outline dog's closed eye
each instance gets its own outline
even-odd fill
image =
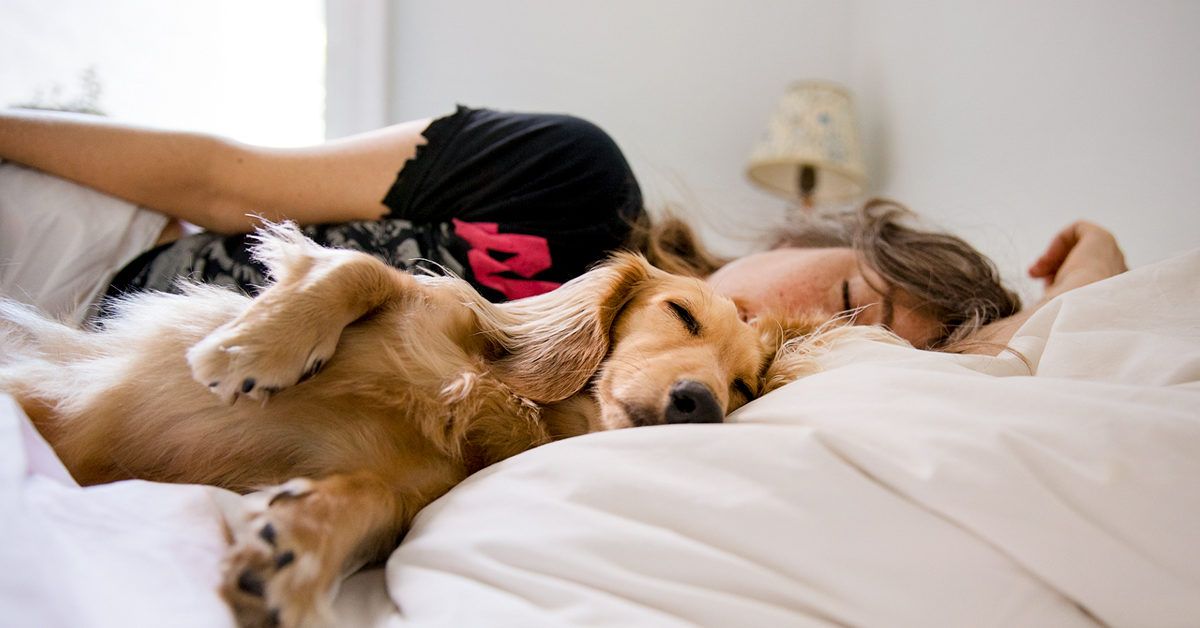
[[[742,396],[745,402],[748,402],[754,398],[754,392],[749,385],[744,379],[738,378],[733,383],[732,387],[735,393]]]
[[[667,301],[666,305],[677,318],[682,322],[688,333],[694,336],[700,336],[703,331],[700,324],[688,308],[674,301]]]

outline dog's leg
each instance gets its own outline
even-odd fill
[[[233,542],[226,559],[222,595],[230,603],[240,626],[267,626],[332,625],[331,602],[343,574],[364,564],[385,558],[420,505],[398,492],[381,477],[366,472],[330,476],[319,480],[296,479],[272,489],[244,497],[247,511],[229,523]]]
[[[363,253],[319,247],[293,230],[277,228],[277,233],[265,236],[258,253],[266,258],[276,282],[259,295],[238,317],[216,329],[188,351],[187,358],[194,378],[230,404],[240,395],[261,400],[316,373],[330,360],[344,328],[373,310],[417,293],[421,288],[415,278]]]

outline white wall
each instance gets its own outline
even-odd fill
[[[784,85],[800,76],[843,76],[850,66],[845,37],[849,5],[818,0],[759,0],[735,3],[724,0],[613,0],[599,2],[452,0],[434,3],[416,0],[394,3],[391,112],[397,121],[445,112],[455,103],[500,108],[573,113],[596,122],[612,134],[630,159],[651,202],[678,201],[700,212],[715,245],[728,250],[742,250],[748,245],[735,239],[782,216],[784,204],[752,188],[742,174],[744,163]]]
[[[386,0],[329,0],[324,3],[324,14],[327,36],[326,57],[328,70],[325,74],[326,99],[325,108],[325,135],[330,139],[371,131],[387,125],[391,118],[389,108],[391,84],[389,22],[391,4]]]
[[[877,187],[975,241],[1011,274],[1027,265],[1061,226],[1084,216],[1116,232],[1131,265],[1141,265],[1200,245],[1200,196],[1196,188],[1200,162],[1200,2],[1089,0],[1011,0],[1001,3],[965,3],[948,0],[918,3],[865,0],[856,3],[851,85],[858,96]]]
[[[390,4],[392,86],[387,107],[393,121],[444,113],[455,103],[504,108],[572,112],[606,127],[625,150],[654,202],[674,199],[699,210],[719,248],[728,252],[746,249],[742,237],[783,216],[784,204],[745,182],[744,161],[783,86],[796,78],[826,78],[849,85],[856,93],[875,189],[960,232],[996,258],[1007,275],[1014,279],[1057,229],[1078,217],[1088,217],[1117,231],[1132,264],[1142,264],[1200,244],[1200,204],[1190,176],[1200,158],[1200,2],[1023,0],[987,3],[804,0],[691,0],[597,2],[450,0],[435,3],[412,0]]]

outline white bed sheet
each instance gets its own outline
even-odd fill
[[[951,356],[865,342],[847,343],[826,359],[826,371],[783,388],[735,413],[731,425],[655,427],[590,435],[538,448],[477,474],[426,509],[386,566],[352,577],[339,596],[340,625],[353,626],[902,626],[911,625],[1200,626],[1200,265],[1199,250],[1065,295],[1030,319],[1014,341],[1037,375],[1015,357]],[[6,625],[93,626],[224,625],[230,619],[214,593],[221,540],[213,489],[134,482],[84,489],[70,486],[15,407],[0,405],[0,616]]]

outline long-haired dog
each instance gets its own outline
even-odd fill
[[[598,430],[655,424],[716,422],[751,398],[802,373],[804,360],[771,360],[779,347],[811,327],[773,324],[758,330],[739,319],[733,303],[712,293],[699,281],[665,273],[626,253],[547,294],[504,304],[489,304],[461,279],[403,273],[366,254],[318,247],[289,225],[276,225],[262,232],[256,254],[268,267],[272,283],[254,299],[225,289],[190,284],[183,295],[147,294],[126,298],[102,328],[81,332],[11,303],[1,305],[0,388],[14,395],[78,481],[91,484],[129,478],[209,484],[249,493],[250,516],[230,523],[231,546],[222,591],[242,625],[297,625],[328,620],[329,603],[342,573],[386,557],[419,509],[480,468],[549,441]]]

